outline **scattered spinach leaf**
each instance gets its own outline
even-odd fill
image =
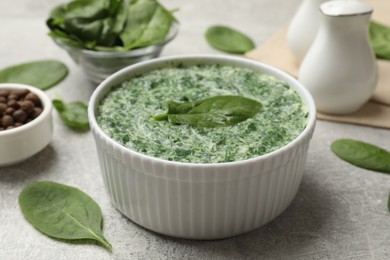
[[[370,35],[370,40],[375,53],[377,58],[390,60],[390,28],[382,24],[372,21],[371,20],[369,29]]]
[[[246,52],[255,48],[255,44],[253,42],[249,37],[238,31],[229,27],[223,26],[211,26],[207,31],[205,35],[206,39],[211,46],[221,51],[229,53],[238,54],[243,54]]]
[[[390,194],[389,192],[388,201],[388,209],[390,213]]]
[[[390,173],[390,152],[376,146],[363,142],[355,140],[347,139],[341,139],[333,142],[331,146],[331,150],[339,157],[344,160],[356,166],[370,170],[376,171],[384,173]]]
[[[0,71],[0,83],[17,83],[30,85],[36,87],[40,89],[45,90],[57,84],[63,80],[68,74],[68,70],[66,66],[61,62],[53,60],[41,60],[17,65],[6,68]]]
[[[66,125],[71,128],[75,130],[81,131],[85,131],[89,129],[89,125],[87,107],[88,106],[81,102],[76,102],[64,103],[61,99],[57,99],[52,102],[54,107],[59,113],[61,118]]]
[[[102,213],[100,208],[94,200],[86,194],[78,189],[73,187],[53,182],[44,181],[42,182],[37,182],[27,185],[19,195],[19,204],[25,218],[37,229],[41,232],[51,237],[68,240],[72,240],[89,239],[98,241],[109,250],[113,249],[111,245],[104,237],[102,233]]]
[[[167,120],[172,123],[177,124],[186,124],[198,127],[213,127],[234,125],[256,115],[261,110],[262,106],[258,101],[240,96],[217,96],[209,98],[188,102],[182,102],[170,101],[168,104],[168,112],[165,114],[158,115],[153,118],[156,120]]]
[[[51,31],[49,34],[52,38],[59,39],[66,44],[71,46],[103,51],[124,51],[139,47],[143,47],[156,44],[163,41],[169,32],[171,26],[176,20],[171,12],[167,10],[156,0],[139,0],[135,1],[119,0],[75,0],[67,4],[60,5],[53,9],[47,21],[47,25]]]

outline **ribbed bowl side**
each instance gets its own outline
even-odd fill
[[[94,131],[102,175],[105,185],[113,203],[117,209],[133,221],[146,228],[159,233],[177,237],[196,239],[213,239],[229,237],[250,231],[263,225],[275,218],[290,204],[296,194],[302,178],[308,146],[311,134],[289,149],[275,156],[253,161],[247,164],[241,164],[237,167],[207,167],[186,166],[141,158],[137,158],[137,154],[116,147]]]

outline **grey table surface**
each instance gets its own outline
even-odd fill
[[[287,210],[269,224],[250,233],[229,239],[213,241],[195,241],[170,238],[152,233],[136,225],[118,212],[111,204],[103,186],[93,139],[90,133],[76,133],[65,127],[54,111],[54,137],[49,146],[30,159],[14,166],[0,168],[0,259],[390,259],[390,218],[387,208],[387,199],[390,188],[390,177],[354,167],[336,158],[329,149],[332,140],[345,137],[360,139],[390,149],[390,130],[320,121],[319,120],[311,143],[303,180],[297,196]],[[300,1],[296,0],[247,0],[243,1],[223,0],[198,0],[194,1],[164,0],[164,4],[170,8],[179,7],[180,34],[164,51],[163,56],[194,53],[219,53],[208,46],[203,36],[208,26],[216,23],[234,26],[251,36],[259,44],[264,41],[279,28],[290,21]],[[23,218],[18,205],[18,195],[26,184],[42,180],[50,180],[78,187],[95,199],[102,208],[104,219],[104,234],[113,246],[113,251],[109,252],[101,247],[93,244],[70,244],[51,239],[38,232]],[[87,81],[82,73],[64,51],[55,45],[47,35],[45,20],[50,10],[63,0],[0,0],[0,67],[38,59],[53,58],[63,61],[70,68],[70,74],[62,83],[46,92],[53,99],[57,94],[66,100],[79,100],[87,102],[95,87]]]

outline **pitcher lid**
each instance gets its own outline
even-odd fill
[[[370,14],[373,12],[373,8],[369,5],[358,0],[333,0],[324,3],[320,5],[320,10],[324,15],[331,16],[352,16]]]

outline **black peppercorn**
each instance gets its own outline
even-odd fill
[[[10,107],[14,108],[15,109],[19,108],[19,105],[17,100],[15,99],[9,99],[7,103],[7,106]]]
[[[19,97],[17,98],[19,99],[25,97],[26,95],[30,93],[28,89],[17,89],[12,91],[11,90],[11,94],[13,94]]]
[[[12,126],[14,124],[14,120],[12,116],[8,115],[6,115],[2,117],[2,126],[6,128],[9,126]]]
[[[5,114],[10,115],[12,115],[14,113],[15,109],[12,107],[7,107],[6,112],[5,110]]]
[[[0,96],[7,97],[8,97],[8,94],[9,96],[10,91],[5,89],[0,89]]]
[[[13,114],[13,117],[16,122],[24,123],[26,120],[28,116],[28,115],[24,110],[20,109],[16,110]]]
[[[40,104],[40,100],[39,100],[38,96],[30,92],[30,93],[25,96],[25,100],[29,100],[35,104],[35,105],[39,105]]]
[[[32,101],[28,100],[23,100],[25,101],[21,102],[20,106],[22,110],[24,110],[27,114],[31,114],[34,110],[34,103]]]
[[[0,116],[4,114],[7,108],[7,105],[4,103],[0,103]]]
[[[43,109],[39,107],[34,107],[34,110],[32,114],[32,118],[34,119],[36,118],[42,113]]]

